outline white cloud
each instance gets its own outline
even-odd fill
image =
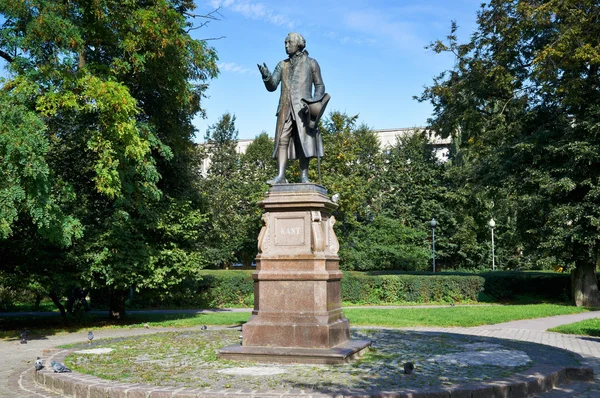
[[[226,63],[224,62],[217,65],[220,71],[227,72],[242,74],[248,74],[259,75],[258,71],[252,68],[248,68],[237,64],[233,62],[228,62]]]
[[[216,8],[222,8],[229,9],[242,15],[247,18],[257,20],[262,20],[278,26],[287,26],[291,28],[295,25],[294,24],[289,17],[279,13],[265,5],[264,3],[257,2],[253,2],[249,0],[211,0],[210,3],[211,7]]]
[[[372,11],[363,11],[359,12],[349,12],[344,15],[344,21],[347,27],[355,31],[358,31],[368,35],[387,38],[401,47],[413,47],[417,43],[422,48],[421,40],[416,35],[416,28],[413,23],[402,21],[391,21],[384,15],[378,12]]]

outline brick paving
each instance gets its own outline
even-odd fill
[[[554,390],[532,396],[547,398],[567,397],[590,398],[600,396],[600,339],[585,336],[565,335],[546,331],[546,329],[559,325],[572,323],[580,320],[600,317],[600,311],[577,314],[510,322],[502,324],[464,328],[404,328],[408,330],[413,330],[470,335],[506,339],[511,339],[548,345],[569,350],[582,356],[582,365],[594,369],[594,382],[575,382],[560,386]],[[43,336],[32,335],[28,344],[20,344],[17,337],[7,341],[0,341],[0,397],[61,397],[65,395],[47,391],[34,382],[32,376],[33,362],[37,356],[45,358],[58,352],[54,347],[65,344],[80,342],[85,339],[85,332]],[[297,396],[309,397],[301,391],[246,391],[231,389],[226,391],[212,391],[211,397],[229,396],[242,397],[284,396],[288,397]],[[101,338],[123,337],[174,330],[169,328],[153,328],[151,329],[125,329],[103,330]],[[134,389],[129,392],[129,396],[152,397],[173,397],[173,390],[155,388],[152,393],[140,391],[136,396]],[[89,397],[105,396],[103,386],[89,390]],[[421,396],[415,392],[414,397],[441,396],[434,392],[422,391]],[[329,395],[313,394],[312,397],[324,397]],[[373,392],[363,391],[364,396],[369,396]],[[471,392],[465,392],[465,397],[471,397]],[[512,394],[517,396],[519,391],[515,390]],[[201,390],[194,394],[202,394]]]

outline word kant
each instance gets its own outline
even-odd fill
[[[301,231],[301,228],[299,227],[289,227],[287,228],[281,228],[279,232],[279,234],[284,235],[300,235]]]
[[[304,218],[277,218],[275,224],[275,244],[278,246],[297,246],[305,244],[304,222]]]

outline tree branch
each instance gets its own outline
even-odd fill
[[[218,7],[218,8],[211,12],[207,14],[195,14],[187,12],[182,13],[191,18],[201,18],[215,20],[222,20],[220,19],[224,17],[223,16],[219,11],[221,7]]]
[[[4,51],[2,50],[0,50],[0,57],[4,58],[4,59],[10,63],[12,63],[14,59],[13,57]]]
[[[225,36],[220,36],[222,37],[211,38],[201,39],[201,41],[219,40],[227,37]]]

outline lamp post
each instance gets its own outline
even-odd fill
[[[431,221],[430,220],[430,225],[432,229],[432,255],[433,265],[432,272],[435,273],[435,229],[437,225],[437,223],[435,219],[433,217]]]
[[[495,222],[493,218],[489,220],[489,225],[491,229],[491,233],[492,251],[492,269],[495,270],[495,264],[494,245],[494,232]]]

